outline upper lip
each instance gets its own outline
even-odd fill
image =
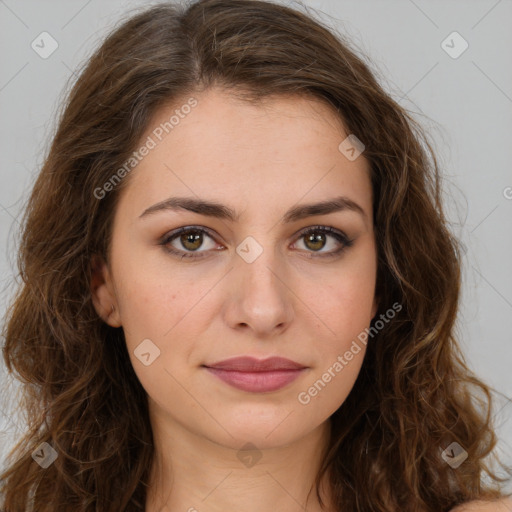
[[[294,361],[281,357],[272,357],[262,360],[251,357],[246,356],[242,357],[236,357],[204,366],[211,368],[235,371],[252,372],[274,371],[283,370],[296,370],[305,368],[307,367]]]

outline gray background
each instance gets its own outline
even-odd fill
[[[372,67],[389,93],[414,114],[434,139],[445,179],[446,202],[453,230],[466,246],[463,293],[458,330],[469,365],[483,380],[512,398],[512,376],[509,369],[512,358],[512,236],[512,154],[510,138],[512,134],[512,30],[512,0],[393,1],[305,0],[321,20],[345,33],[373,63]],[[69,80],[74,80],[74,71],[129,9],[159,2],[87,0],[0,0],[0,39],[1,43],[0,88],[0,142],[1,146],[0,233],[2,248],[0,255],[0,312],[2,316],[13,292],[16,278],[16,236],[19,225],[17,219],[53,135],[55,115]],[[1,362],[2,398],[0,405],[0,456],[7,452],[23,424],[13,413],[15,385],[7,375]],[[500,438],[499,453],[508,463],[512,463],[512,404],[496,393],[495,420]],[[60,46],[49,58],[43,60],[31,47],[32,41],[43,31],[48,31]],[[470,46],[455,60],[440,45],[453,31],[458,31]],[[448,40],[456,51],[460,43]],[[284,2],[301,9],[297,2]]]

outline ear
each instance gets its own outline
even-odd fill
[[[109,325],[113,327],[118,327],[122,326],[119,314],[119,309],[116,298],[111,274],[107,265],[100,255],[94,254],[91,259],[91,294],[94,307],[99,316]]]

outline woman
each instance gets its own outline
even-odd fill
[[[2,479],[5,511],[176,511],[261,510],[300,511],[431,511],[510,510],[497,484],[502,480],[485,464],[497,441],[489,417],[490,389],[467,370],[453,334],[459,296],[460,268],[458,244],[447,229],[440,199],[437,162],[419,127],[380,87],[365,64],[344,43],[316,21],[287,7],[259,1],[203,0],[182,8],[163,3],[132,17],[110,35],[91,58],[72,91],[26,212],[20,257],[23,282],[6,321],[4,357],[9,368],[27,382],[25,407],[30,416],[30,431],[18,447]],[[492,483],[480,483],[485,473]]]

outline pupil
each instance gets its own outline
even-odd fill
[[[307,235],[307,243],[320,244],[320,248],[319,246],[311,247],[313,249],[321,249],[323,246],[323,239],[325,235],[322,233],[316,233],[318,234],[313,234]]]
[[[189,233],[182,235],[182,243],[184,247],[190,250],[195,250],[199,248],[201,244],[193,246],[194,243],[201,239],[201,234],[195,233],[197,234]],[[189,246],[190,243],[192,246]]]

